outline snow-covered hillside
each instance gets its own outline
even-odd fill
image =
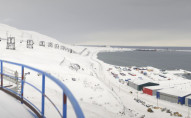
[[[6,40],[1,40],[0,45],[0,59],[5,60],[16,62],[32,66],[33,67],[41,69],[55,76],[61,80],[72,92],[79,102],[84,112],[86,117],[96,118],[101,117],[109,117],[111,118],[124,116],[119,113],[122,113],[124,108],[119,99],[117,95],[115,94],[109,89],[100,81],[97,78],[93,71],[92,64],[93,64],[88,57],[74,53],[70,53],[66,51],[58,49],[51,48],[46,46],[44,47],[39,46],[39,41],[52,42],[55,44],[57,43],[73,49],[80,52],[85,48],[81,47],[76,47],[64,44],[54,39],[41,34],[29,31],[25,31],[14,28],[6,25],[0,24],[0,35],[1,39],[6,39],[7,35],[15,37],[16,43],[16,50],[10,50],[6,49]],[[59,103],[57,99],[61,99],[58,96],[62,95],[62,92],[53,87],[52,84],[47,83],[46,87],[50,89],[49,91],[55,91],[48,94],[55,99],[55,102]],[[35,102],[40,105],[40,97],[35,94],[29,94],[34,91],[26,86],[25,86],[28,92],[25,91],[24,96]],[[32,73],[26,77],[26,81],[29,81],[37,85],[41,82],[41,79],[36,79],[39,78],[36,73]],[[33,40],[35,44],[33,49],[26,48],[26,40]],[[51,109],[44,110],[50,115],[48,116],[53,116],[55,112],[51,112]],[[9,65],[3,65],[6,67],[16,71],[16,69]],[[72,113],[71,106],[69,105],[69,109],[68,118]],[[79,65],[81,68],[74,68],[74,65]],[[75,81],[71,80],[75,77]],[[62,108],[60,105],[60,109]]]
[[[132,71],[130,72],[120,69],[125,67],[117,67],[105,63],[97,59],[97,54],[101,51],[132,51],[132,49],[118,49],[108,48],[84,47],[67,45],[47,36],[34,32],[20,30],[0,23],[0,38],[2,39],[0,43],[0,59],[21,63],[43,70],[53,75],[62,81],[72,92],[77,99],[84,113],[86,118],[127,118],[131,117],[140,118],[167,118],[171,117],[174,118],[178,117],[167,113],[162,111],[163,108],[169,109],[173,112],[177,112],[182,113],[183,117],[188,116],[188,107],[186,106],[168,102],[163,100],[157,100],[155,96],[149,96],[128,86],[124,80],[129,79],[134,80],[138,79],[152,81],[161,84],[164,88],[175,87],[175,88],[187,91],[191,89],[191,81],[175,75],[178,73],[183,73],[187,72],[183,70],[175,71],[166,71],[165,73],[160,70],[153,67],[147,67],[148,70],[152,70],[153,72],[147,71],[147,76],[143,75],[140,70],[134,70],[133,67],[126,67]],[[58,105],[60,110],[62,109],[62,98],[61,100],[62,91],[58,88],[50,81],[46,80],[46,93],[50,98],[54,100],[55,104]],[[40,104],[41,96],[28,86],[26,84],[25,87],[24,96],[34,103],[40,108]],[[30,72],[30,74],[26,76],[26,81],[34,84],[41,89],[41,77],[36,73],[29,70],[25,70],[26,72]],[[6,36],[13,36],[16,40],[16,50],[10,50],[6,49]],[[47,46],[47,42],[50,42],[64,46],[75,51],[77,53],[69,53],[68,51],[59,49],[52,48]],[[49,103],[45,103],[47,104],[45,111],[48,117],[58,117]],[[32,49],[26,47],[26,41],[30,39],[34,41],[34,48]],[[74,117],[74,113],[70,104],[68,106],[68,117]],[[5,67],[13,71],[17,71],[21,73],[16,67],[6,64]],[[39,41],[45,41],[46,45],[45,47],[39,45]],[[147,106],[152,106],[154,112],[150,113]],[[168,76],[165,78],[158,75],[163,75]],[[113,76],[116,74],[118,75],[117,79]],[[137,98],[141,100],[141,102],[137,100]]]

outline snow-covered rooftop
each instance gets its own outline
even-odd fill
[[[135,80],[129,80],[132,82],[136,84],[136,85],[140,85],[148,83],[152,83],[159,84],[155,82],[150,80],[151,81],[147,80],[143,79],[144,80],[137,79],[133,79]]]
[[[173,87],[161,86],[150,86],[146,87],[143,87],[151,90],[157,90],[164,89],[171,88]]]
[[[190,95],[185,98],[187,98],[191,99],[191,95]]]
[[[158,91],[158,92],[167,94],[175,96],[182,97],[186,96],[191,95],[191,91],[187,91],[174,88],[170,88],[166,89],[163,89]]]

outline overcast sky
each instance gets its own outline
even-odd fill
[[[65,43],[74,44],[95,44],[118,45],[151,46],[191,46],[191,0],[0,0],[0,23],[7,24],[14,27],[21,29],[28,30],[32,30],[52,37],[56,39]]]

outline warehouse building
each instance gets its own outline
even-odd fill
[[[143,88],[143,93],[153,96],[156,96],[157,91],[160,90],[165,89],[170,87],[158,86],[148,86]]]
[[[191,95],[191,92],[189,91],[185,91],[173,88],[168,88],[170,89],[164,89],[157,91],[157,93],[156,97],[159,99],[165,100],[170,102],[174,103],[183,104],[181,105],[185,104],[185,98],[190,95]]]
[[[185,105],[191,107],[191,94],[189,97],[188,95],[185,99]]]
[[[143,87],[150,86],[155,86],[159,85],[159,84],[149,81],[142,80],[138,79],[135,80],[131,81],[133,80],[128,81],[128,85],[133,88],[139,91],[143,90]]]

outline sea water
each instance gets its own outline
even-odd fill
[[[191,51],[170,51],[164,50],[162,51],[134,51],[116,52],[102,52],[98,53],[98,58],[106,63],[119,66],[133,66],[142,67],[151,66],[159,69],[166,70],[170,70],[181,69],[189,71],[191,71]],[[191,78],[191,76],[187,76],[186,78]]]

